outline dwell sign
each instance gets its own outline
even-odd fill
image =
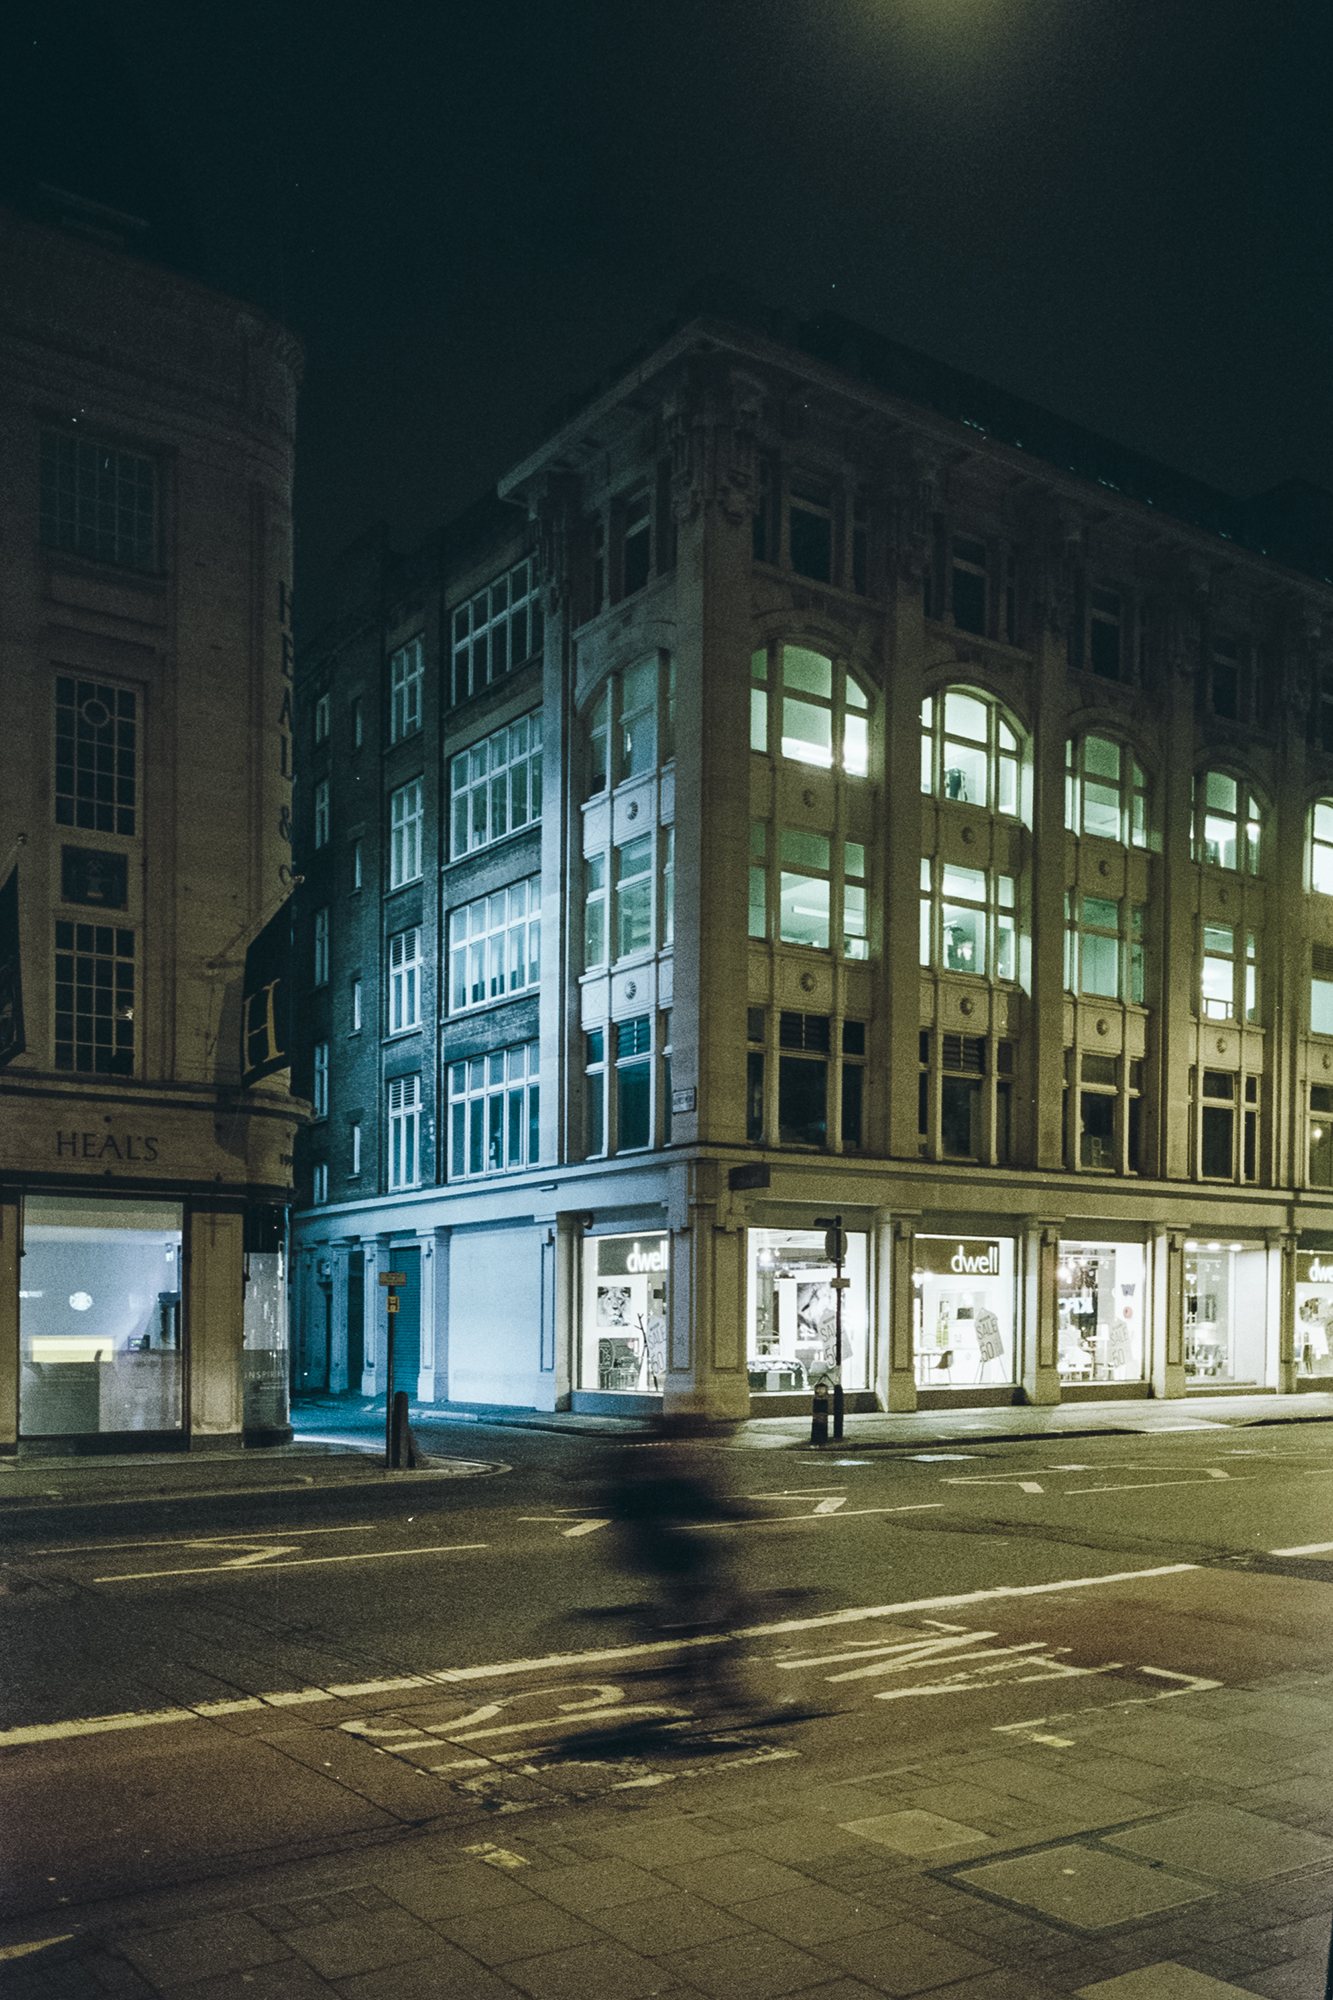
[[[916,1240],[917,1268],[926,1272],[963,1278],[999,1277],[1001,1273],[1001,1242],[997,1239],[934,1237],[918,1236]]]

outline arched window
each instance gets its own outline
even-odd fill
[[[867,775],[869,759],[869,697],[850,673],[838,671],[829,657],[807,648],[778,642],[751,654],[751,749],[762,752],[777,751],[786,758],[859,777]]]
[[[1311,889],[1320,893],[1333,895],[1333,799],[1324,799],[1315,803],[1311,810],[1309,832],[1308,884]]]
[[[958,801],[1016,817],[1019,813],[1020,740],[996,700],[977,691],[955,687],[922,701],[922,791],[939,798]]]
[[[675,687],[675,662],[669,655],[655,653],[607,679],[588,712],[586,722],[589,756],[587,798],[648,772],[674,757]]]
[[[1211,770],[1195,777],[1195,859],[1211,866],[1252,874],[1259,873],[1262,809],[1249,786],[1225,771]]]
[[[1129,749],[1112,738],[1090,734],[1079,739],[1069,738],[1066,753],[1066,827],[1070,831],[1143,847],[1148,845],[1145,774]]]

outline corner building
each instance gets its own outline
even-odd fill
[[[0,879],[16,860],[25,1049],[0,1069],[0,1450],[197,1449],[287,1438],[287,1225],[298,1107],[281,1072],[241,1090],[241,982],[246,944],[290,892],[293,648],[290,618],[291,494],[299,345],[264,315],[132,253],[146,225],[72,197],[53,226],[0,210],[0,256],[10,280],[0,336],[0,554],[4,578],[0,649],[7,726],[0,735]]]
[[[427,1401],[746,1416],[808,1409],[810,1377],[835,1359],[839,1296],[824,1236],[833,1215],[848,1233],[840,1327],[848,1407],[897,1409],[1323,1386],[1333,1358],[1333,501],[1298,483],[1241,503],[835,319],[791,329],[702,313],[593,395],[501,487],[511,526],[492,508],[406,563],[378,554],[373,587],[305,659],[301,831],[318,900],[306,918],[319,1015],[299,1246],[300,1378],[308,1387],[383,1393],[386,1320],[379,1271],[406,1273],[397,1383]]]

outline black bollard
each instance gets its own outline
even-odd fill
[[[810,1443],[825,1445],[828,1441],[829,1415],[829,1404],[827,1388],[821,1384],[814,1390]]]
[[[844,1391],[840,1377],[833,1387],[833,1437],[835,1441],[842,1441],[844,1434]]]
[[[390,1466],[394,1469],[406,1469],[410,1464],[410,1437],[408,1420],[409,1396],[407,1391],[400,1390],[394,1393],[392,1404],[390,1452]]]

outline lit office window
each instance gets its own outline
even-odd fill
[[[456,1180],[538,1164],[540,1119],[539,1044],[535,1041],[449,1065],[450,1178]]]
[[[537,985],[540,978],[540,878],[535,876],[451,912],[449,922],[450,1012],[454,1014],[500,1000]]]

